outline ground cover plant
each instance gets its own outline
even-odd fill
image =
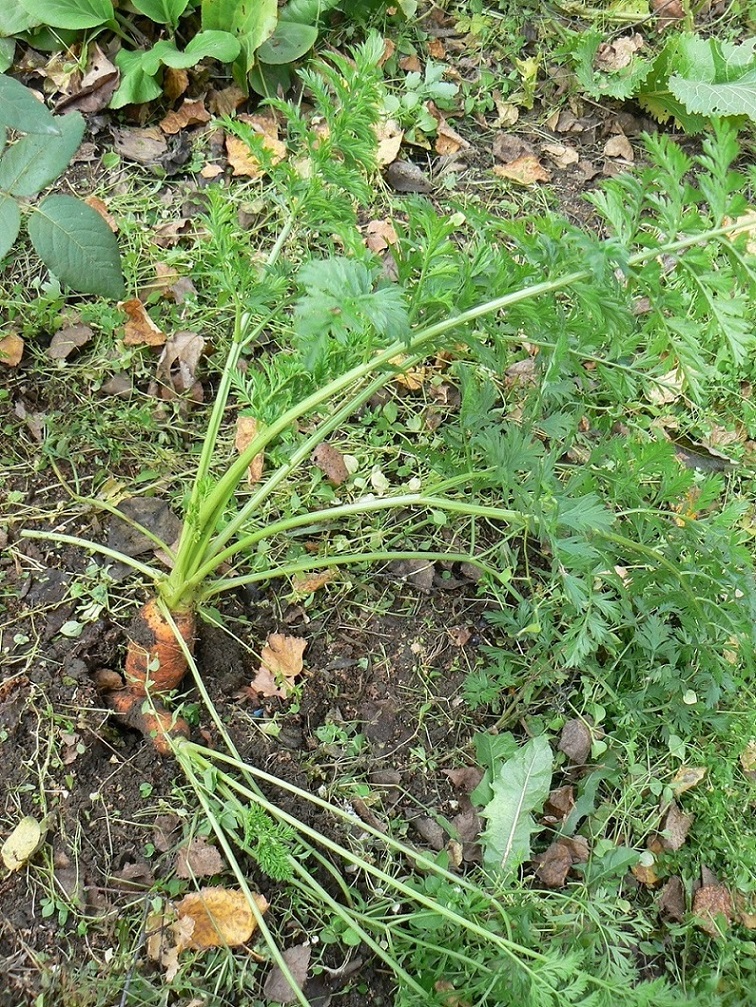
[[[557,212],[521,212],[518,221],[474,193],[453,194],[442,209],[424,196],[375,194],[386,112],[396,109],[379,70],[386,42],[373,35],[349,55],[332,54],[301,73],[304,102],[270,101],[280,136],[229,117],[222,124],[262,175],[242,197],[214,186],[204,193],[195,241],[171,263],[192,268],[188,317],[211,318],[216,350],[205,439],[185,413],[201,362],[189,339],[177,340],[158,370],[183,441],[175,503],[184,508],[180,537],[147,522],[137,494],[119,511],[100,479],[86,494],[66,441],[49,437],[39,461],[72,494],[75,534],[65,505],[27,530],[13,517],[14,553],[24,563],[68,547],[104,558],[76,580],[59,637],[93,643],[124,590],[108,571],[124,563],[158,591],[133,621],[122,674],[120,639],[97,652],[99,699],[149,739],[76,720],[23,690],[40,652],[17,632],[8,651],[25,669],[6,684],[4,716],[14,732],[20,701],[47,750],[38,797],[16,792],[19,811],[2,852],[14,886],[26,875],[39,893],[40,915],[91,939],[108,934],[110,954],[70,973],[35,964],[48,986],[32,987],[38,1002],[163,1002],[165,997],[231,1002],[241,989],[256,1002],[312,1002],[345,984],[344,954],[387,965],[390,985],[352,983],[398,1003],[740,1003],[748,996],[753,852],[747,828],[754,725],[749,709],[754,614],[747,467],[752,339],[751,177],[738,169],[737,123],[714,121],[697,154],[660,135],[645,140],[646,167],[608,180],[591,195],[591,225],[575,227]],[[288,775],[282,737],[317,686],[317,672],[300,685],[302,644],[283,630],[239,647],[262,653],[246,694],[258,715],[239,721],[216,688],[204,639],[215,624],[247,638],[259,586],[288,579],[304,613],[318,614],[321,594],[368,581],[377,567],[421,583],[448,582],[480,608],[466,675],[447,656],[464,654],[473,631],[443,625],[443,658],[458,681],[445,732],[456,722],[458,749],[440,749],[434,702],[407,709],[419,741],[383,749],[365,711],[351,725],[325,696],[298,775]],[[184,834],[139,844],[149,859],[185,840],[183,868],[159,866],[132,898],[132,928],[114,939],[112,904],[102,914],[66,876],[58,837],[54,776],[76,790],[74,767],[94,736],[106,736],[117,762],[126,743],[141,761],[145,801],[157,786]],[[371,758],[390,773],[406,748],[415,778],[432,780],[445,768],[453,797],[410,826],[413,791],[392,810],[368,769]],[[147,538],[136,554],[91,532],[103,511]],[[244,953],[257,925],[262,962]],[[162,321],[172,313],[147,292],[143,298]],[[741,425],[724,458],[722,430]],[[152,329],[132,303],[131,326]],[[336,759],[326,776],[308,759]],[[176,696],[188,667],[195,684]],[[129,249],[126,272],[140,263]]]

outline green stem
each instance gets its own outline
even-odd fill
[[[73,545],[101,554],[117,562],[126,564],[147,577],[155,583],[159,584],[167,579],[167,575],[160,571],[129,556],[99,543],[73,536],[56,532],[48,532],[25,529],[20,532],[20,537]]]

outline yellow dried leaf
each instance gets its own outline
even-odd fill
[[[235,445],[238,452],[242,454],[259,433],[258,421],[254,417],[248,416],[239,416],[237,419]],[[264,465],[264,452],[260,451],[251,461],[248,468],[248,482],[251,487],[258,482],[262,476]]]
[[[14,872],[21,869],[26,864],[42,845],[46,832],[44,825],[31,816],[26,816],[20,820],[0,850],[0,855],[5,866],[9,871]]]
[[[378,165],[382,167],[391,163],[397,158],[403,139],[404,133],[395,120],[386,120],[374,126],[378,141],[376,153]]]
[[[303,670],[303,654],[307,644],[306,640],[282,634],[271,633],[261,653],[261,665],[250,687],[251,691],[261,696],[275,696],[286,698],[293,689],[293,681]]]
[[[162,346],[166,341],[166,335],[156,324],[149,315],[141,301],[135,298],[125,301],[119,302],[118,307],[128,316],[124,328],[124,344],[131,345]]]
[[[686,791],[695,787],[703,780],[707,772],[707,767],[691,767],[683,766],[678,771],[672,781],[672,788],[675,796],[679,796]]]
[[[499,177],[513,181],[524,186],[530,186],[541,181],[550,181],[551,173],[541,165],[540,161],[534,155],[523,155],[506,164],[496,165],[493,169],[494,174]]]
[[[292,592],[300,598],[310,595],[333,580],[336,574],[334,570],[327,570],[320,573],[308,575],[304,577],[296,578],[292,581]]]
[[[21,361],[23,355],[24,345],[23,339],[15,333],[10,333],[0,338],[0,362],[6,366],[11,367],[16,367]]]
[[[198,892],[189,893],[177,906],[178,922],[184,925],[181,932],[177,934],[176,948],[180,951],[189,948],[199,950],[219,946],[237,946],[248,941],[256,927],[256,919],[244,893],[240,891],[212,887],[202,889]],[[256,894],[252,897],[262,914],[268,909],[268,902],[262,895]],[[193,926],[189,932],[188,921],[193,921]]]
[[[247,143],[243,140],[233,136],[227,136],[225,143],[229,163],[232,167],[234,176],[241,176],[257,179],[265,175],[265,170]],[[286,157],[287,149],[285,144],[278,139],[278,124],[271,116],[255,115],[239,115],[238,120],[252,127],[253,131],[263,138],[263,147],[271,156],[272,163],[277,164]]]

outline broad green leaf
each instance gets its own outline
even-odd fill
[[[256,50],[274,32],[278,19],[278,9],[277,0],[258,0],[248,3],[240,3],[236,0],[202,0],[202,25],[205,30],[220,30],[233,32],[241,44],[241,55],[239,59],[245,76],[254,64]]]
[[[279,19],[309,25],[315,25],[325,13],[339,5],[340,0],[290,0],[279,10]]]
[[[44,263],[60,281],[78,292],[96,294],[115,299],[123,295],[124,285],[117,242],[114,235],[99,213],[81,201],[70,196],[52,195],[43,200],[34,210],[29,218],[28,229],[33,246]]]
[[[519,752],[500,767],[498,777],[492,781],[493,797],[481,814],[489,821],[482,838],[484,846],[484,862],[489,869],[511,873],[530,856],[530,837],[536,826],[531,813],[543,806],[549,794],[552,772],[553,755],[547,739],[543,735],[530,740]]]
[[[168,24],[174,27],[178,25],[179,20],[187,8],[189,0],[132,0],[133,6],[141,13],[148,17],[154,22],[162,24]]]
[[[39,23],[38,19],[27,10],[19,0],[2,0],[0,7],[0,36],[6,37],[16,35],[27,30]]]
[[[60,135],[59,125],[48,109],[25,87],[14,79],[5,75],[0,75],[0,124],[22,132],[52,135]]]
[[[55,28],[78,29],[97,27],[114,19],[114,9],[111,0],[22,0],[23,5],[39,24],[44,24]]]
[[[20,229],[21,215],[16,201],[11,197],[0,193],[0,260],[5,257],[13,245]]]
[[[669,79],[669,90],[690,112],[708,117],[746,115],[756,123],[756,37],[738,45],[694,36],[683,36],[679,43],[679,68]]]
[[[183,52],[177,49],[173,43],[167,40],[161,40],[147,52],[143,54],[141,66],[145,73],[153,76],[163,64],[176,69],[194,67],[205,58],[214,58],[225,63],[231,63],[240,52],[240,43],[234,36],[227,32],[213,30],[200,32],[191,40]]]
[[[14,60],[16,41],[12,38],[0,38],[0,73],[3,73],[13,65]]]
[[[297,60],[310,50],[317,40],[318,32],[316,27],[291,21],[280,21],[273,35],[258,48],[257,55],[261,62],[274,65],[287,64]]]
[[[162,93],[162,87],[154,78],[154,74],[146,72],[143,65],[144,59],[148,54],[140,51],[132,52],[121,49],[114,59],[121,72],[121,79],[120,84],[110,101],[109,107],[116,109],[129,104],[142,104],[159,97]]]
[[[83,117],[77,111],[58,118],[61,136],[53,138],[36,134],[29,134],[21,138],[7,150],[0,160],[0,189],[17,196],[26,197],[37,195],[42,189],[54,182],[66,168],[80,145],[85,125]]]

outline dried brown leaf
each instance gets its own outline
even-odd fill
[[[327,442],[323,442],[315,448],[310,459],[324,473],[329,482],[336,486],[342,485],[350,476],[342,453]]]
[[[592,737],[591,732],[585,721],[580,718],[574,718],[564,724],[560,738],[558,749],[566,754],[572,764],[577,765],[584,765],[591,751]]]
[[[681,0],[651,0],[650,9],[657,17],[657,23],[659,31],[662,31],[668,27],[684,20],[686,14],[685,9]]]
[[[124,328],[124,344],[131,345],[162,346],[166,341],[166,335],[150,317],[141,301],[135,297],[126,301],[119,302],[118,307],[128,316]]]
[[[8,333],[7,335],[0,337],[0,363],[8,367],[16,367],[20,363],[23,356],[24,346],[24,342],[22,338],[15,333]]]
[[[438,122],[437,129],[437,136],[435,142],[435,149],[438,154],[442,156],[450,156],[456,154],[458,151],[470,148],[470,144],[443,119]]]
[[[740,763],[744,773],[749,780],[756,781],[756,740],[750,740],[740,756]]]
[[[256,134],[262,137],[264,149],[271,155],[271,163],[276,164],[285,159],[287,152],[286,144],[279,139],[279,130],[277,121],[272,117],[259,114],[238,116],[238,120],[250,126]],[[228,159],[233,171],[233,175],[258,179],[265,175],[266,170],[246,142],[237,137],[227,136],[225,142]]]
[[[185,68],[164,67],[162,85],[165,98],[171,104],[178,99],[181,95],[185,93],[189,85],[189,76]]]
[[[565,885],[567,875],[573,863],[573,859],[569,850],[558,841],[550,845],[545,852],[536,857],[533,861],[536,865],[536,874],[542,884],[549,888],[559,889]]]
[[[607,141],[603,150],[605,157],[618,158],[630,162],[634,162],[634,154],[632,146],[626,136],[620,133]]]
[[[157,379],[170,385],[174,391],[180,394],[193,388],[196,383],[196,372],[205,347],[205,340],[196,333],[189,331],[179,331],[167,340],[160,357],[156,372]]]
[[[177,110],[168,112],[161,121],[159,125],[164,133],[173,135],[190,126],[207,123],[210,119],[210,115],[201,99],[185,99]]]
[[[395,245],[398,241],[398,236],[392,222],[388,219],[381,220],[376,219],[369,222],[366,227],[366,236],[365,241],[367,248],[376,253],[384,251],[390,246]]]
[[[668,851],[677,851],[683,846],[695,818],[695,814],[682,812],[675,802],[670,805],[663,822],[662,827],[664,834],[659,837],[662,847]]]
[[[48,357],[57,360],[66,359],[70,354],[88,343],[94,334],[89,326],[78,324],[68,326],[55,333],[47,350]]]
[[[115,219],[108,210],[107,205],[103,200],[96,196],[90,195],[84,201],[97,212],[105,221],[112,232],[117,234],[119,227]]]
[[[176,863],[176,873],[179,878],[206,877],[222,873],[225,868],[225,863],[218,849],[208,843],[207,839],[203,837],[197,837],[192,840],[189,845],[181,848],[178,852]]]
[[[684,919],[686,907],[684,886],[680,877],[674,876],[667,881],[661,890],[658,905],[660,916],[679,922]]]
[[[168,152],[168,145],[165,137],[158,127],[142,128],[112,128],[112,132],[114,147],[117,153],[124,158],[148,166],[158,165]]]
[[[378,141],[376,153],[377,163],[381,167],[391,164],[397,158],[404,136],[404,132],[396,121],[392,119],[380,121],[374,128]]]
[[[263,989],[263,995],[267,1000],[281,1004],[293,1003],[297,998],[297,993],[292,987],[289,981],[283,974],[278,965],[274,965],[267,977]],[[311,953],[311,948],[309,944],[302,944],[284,950],[282,956],[300,990],[306,981]]]
[[[704,885],[695,892],[693,903],[693,910],[698,926],[712,937],[720,937],[728,927],[733,917],[733,905],[729,890],[723,885],[719,883]]]
[[[545,813],[549,818],[551,824],[562,822],[571,814],[575,804],[574,787],[570,785],[566,785],[551,791],[547,799],[544,809]]]
[[[631,36],[623,36],[615,39],[611,42],[602,43],[598,48],[594,62],[596,69],[611,73],[626,68],[630,64],[635,53],[639,51],[644,45],[643,37],[637,33]]]
[[[651,888],[656,887],[659,883],[660,879],[657,873],[655,863],[647,864],[638,863],[631,867],[631,872],[638,882],[645,887]]]
[[[312,594],[333,580],[336,575],[335,570],[327,570],[320,573],[312,574],[306,576],[292,579],[292,591],[299,599]]]
[[[251,416],[237,416],[236,427],[235,446],[238,452],[242,454],[259,433],[259,425],[257,419]],[[260,451],[252,460],[249,465],[247,474],[248,484],[253,487],[262,477],[264,466],[264,452]]]
[[[677,772],[671,782],[673,792],[676,797],[689,790],[695,787],[705,778],[707,771],[707,767],[693,767],[683,766]]]
[[[187,926],[177,937],[176,945],[179,951],[189,948],[200,950],[213,947],[238,946],[248,941],[256,927],[255,917],[244,893],[240,891],[211,887],[187,894],[177,906],[178,922],[194,921],[190,934]],[[260,912],[264,913],[268,907],[268,902],[262,895],[254,894],[254,900]]]
[[[250,687],[251,691],[262,696],[274,696],[286,698],[292,690],[294,679],[303,671],[303,654],[307,644],[306,640],[282,634],[271,633],[261,653],[261,665]]]
[[[503,178],[524,186],[530,186],[542,181],[545,182],[551,180],[551,173],[541,165],[540,161],[534,155],[524,155],[508,163],[494,166],[493,173],[498,177]]]

